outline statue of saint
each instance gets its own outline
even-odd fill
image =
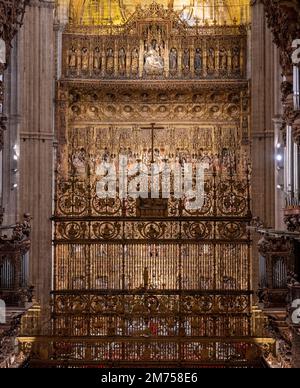
[[[75,171],[76,175],[80,176],[84,176],[86,172],[86,153],[84,149],[82,147],[81,149],[75,152],[72,156],[72,164]]]
[[[131,70],[132,74],[136,74],[138,73],[139,65],[139,51],[136,47],[134,50],[133,48],[131,59]]]
[[[220,70],[225,71],[227,70],[227,53],[225,48],[221,48],[219,54],[219,66]]]
[[[172,48],[170,52],[169,58],[169,62],[170,70],[172,71],[176,71],[177,69],[177,63],[178,59],[177,54],[177,50],[174,48]]]
[[[76,49],[75,52],[76,50],[76,60],[77,68],[80,69],[81,69],[82,57],[82,53],[80,49]]]
[[[160,55],[158,50],[157,49],[157,45],[155,41],[153,41],[149,46],[148,50],[145,55],[145,63],[144,68],[147,74],[155,73],[159,73],[163,71],[164,67],[164,61],[162,57]]]
[[[107,50],[106,61],[106,69],[107,73],[112,74],[114,70],[114,52],[112,48],[110,48]]]
[[[190,68],[190,51],[187,47],[185,50],[184,48],[183,59],[183,70],[188,71]]]
[[[240,69],[240,51],[239,47],[235,47],[233,48],[232,59],[232,66],[234,71],[239,71]]]
[[[82,50],[81,63],[81,69],[84,70],[88,70],[89,68],[89,55],[88,50],[85,46]]]
[[[76,68],[76,62],[77,64],[76,57],[76,50],[73,46],[70,51],[69,60],[69,68],[74,69]]]
[[[126,70],[126,53],[124,48],[121,48],[119,51],[119,72],[120,74],[124,74]]]
[[[197,48],[195,52],[195,57],[194,62],[195,66],[195,70],[198,74],[202,69],[202,50],[199,48]]]
[[[208,50],[207,64],[207,68],[209,72],[213,72],[215,69],[215,52],[214,48],[210,47]]]
[[[94,51],[93,66],[94,70],[101,70],[101,52],[99,48],[100,47],[96,47]]]

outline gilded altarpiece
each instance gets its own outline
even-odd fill
[[[252,340],[251,241],[247,227],[251,219],[250,203],[249,138],[249,91],[245,73],[247,32],[243,26],[188,26],[179,19],[177,14],[154,4],[149,9],[137,11],[124,27],[69,27],[63,36],[63,76],[57,87],[57,132],[59,140],[54,219],[54,281],[52,315],[52,348],[47,357],[58,364],[64,360],[74,365],[119,366],[141,365],[180,366],[222,365],[226,362],[235,365],[245,365],[260,356]],[[100,166],[107,161],[118,164],[120,155],[126,155],[130,163],[137,159],[147,165],[164,161],[172,163],[206,163],[204,203],[201,209],[191,210],[184,198],[177,198],[172,191],[169,198],[152,200],[145,198],[99,198],[96,191]]]

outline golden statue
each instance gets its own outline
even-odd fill
[[[207,68],[209,72],[213,72],[215,69],[215,51],[213,47],[210,47],[208,50],[207,64]]]
[[[201,71],[202,67],[202,50],[200,48],[196,48],[195,55],[194,64],[195,70],[198,74]]]
[[[220,49],[219,56],[219,66],[220,70],[225,71],[227,68],[227,53],[225,48],[224,47]]]
[[[93,64],[94,71],[95,70],[101,70],[101,52],[99,48],[100,47],[96,47],[94,51]]]
[[[131,70],[132,74],[137,74],[139,69],[139,51],[136,47],[134,50],[133,48],[131,59]]]
[[[183,70],[188,71],[190,68],[190,51],[187,47],[185,50],[184,48],[183,57]]]
[[[106,61],[106,69],[107,73],[112,74],[114,70],[114,52],[112,48],[110,48],[107,50]]]
[[[126,70],[126,53],[124,48],[121,48],[119,51],[119,70],[120,74],[124,74]]]
[[[87,48],[83,48],[82,51],[82,55],[81,66],[82,70],[88,70],[89,68],[89,55],[88,50]]]
[[[240,50],[237,46],[233,48],[232,59],[232,66],[234,71],[239,71],[240,69]]]
[[[172,48],[170,52],[169,58],[170,70],[172,71],[176,71],[177,69],[178,57],[177,50],[174,48]]]
[[[69,60],[69,68],[74,68],[72,69],[76,68],[76,50],[73,46],[70,51]]]

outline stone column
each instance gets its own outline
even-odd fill
[[[255,3],[253,7],[252,28],[252,62],[251,66],[252,70],[252,148],[253,170],[254,170],[252,182],[254,203],[253,204],[253,212],[255,216],[259,216],[268,226],[273,227],[275,220],[275,208],[274,204],[275,184],[274,175],[275,165],[274,142],[274,125],[272,121],[276,114],[281,112],[275,112],[275,96],[278,91],[274,89],[275,72],[276,62],[274,65],[275,51],[276,51],[271,32],[267,29],[263,5],[259,3]]]
[[[41,304],[48,304],[51,287],[52,241],[52,224],[50,219],[52,214],[53,170],[54,115],[54,79],[55,75],[54,44],[55,40],[54,25],[54,1],[40,0],[33,0],[27,10],[24,21],[24,25],[18,37],[18,88],[19,110],[22,121],[20,128],[20,178],[19,207],[20,215],[28,211],[33,216],[32,227],[32,243],[30,255],[30,281],[35,288],[37,297]]]
[[[275,227],[275,194],[277,189],[275,182],[275,169],[274,126],[273,119],[280,113],[279,109],[280,101],[277,96],[280,95],[278,77],[279,79],[279,60],[276,47],[273,43],[273,37],[266,24],[264,9],[263,5],[259,2],[255,2],[252,8],[251,69],[251,95],[252,105],[251,112],[252,116],[251,123],[253,173],[252,176],[252,196],[253,200],[252,207],[253,215],[260,218],[267,227]],[[254,241],[253,264],[254,278],[253,280],[255,288],[258,283],[257,275],[259,271],[258,264],[258,253],[256,247],[257,240]]]

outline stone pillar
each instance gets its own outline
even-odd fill
[[[18,37],[18,85],[19,113],[22,118],[22,122],[20,126],[20,177],[19,206],[20,215],[28,211],[32,216],[32,245],[30,255],[30,281],[35,288],[37,297],[41,304],[48,304],[51,287],[52,241],[52,225],[50,220],[52,212],[53,174],[54,111],[54,97],[55,73],[54,50],[55,35],[54,30],[54,1],[40,0],[33,0],[27,10],[23,26]]]
[[[252,197],[256,199],[253,204],[253,212],[255,216],[259,216],[268,226],[275,227],[275,181],[274,177],[275,165],[274,142],[274,128],[273,119],[278,112],[275,112],[275,97],[279,90],[275,89],[275,79],[278,75],[275,71],[276,66],[276,62],[274,63],[276,49],[273,43],[273,38],[271,32],[267,29],[263,5],[259,3],[255,3],[253,7],[252,28],[252,77],[252,143],[253,177],[252,181],[253,193]]]
[[[252,161],[253,168],[252,181],[252,198],[255,199],[252,204],[253,215],[260,218],[267,227],[275,227],[275,195],[276,191],[275,176],[274,126],[273,119],[280,113],[279,109],[280,101],[277,96],[280,96],[280,80],[278,83],[279,71],[279,60],[277,50],[273,42],[273,37],[266,24],[264,6],[259,2],[255,2],[252,8],[252,28],[251,51],[251,88],[252,106],[251,110]],[[257,275],[259,271],[258,264],[258,253],[256,248],[257,238],[254,242],[253,260],[253,266],[254,276],[253,280],[255,289],[258,283]]]

